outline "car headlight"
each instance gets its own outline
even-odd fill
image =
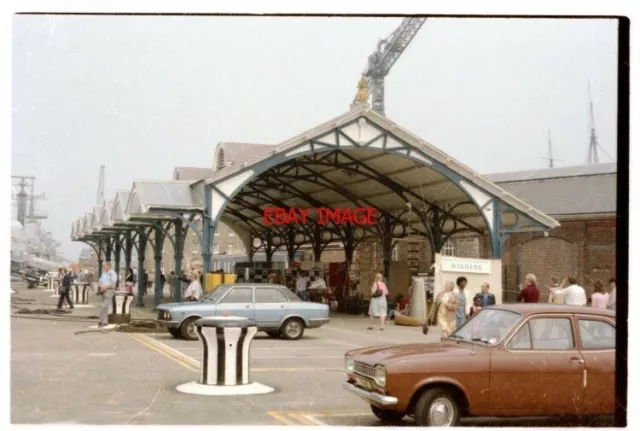
[[[379,365],[375,367],[375,373],[374,380],[378,386],[383,387],[385,386],[386,382],[386,371],[384,367],[385,366]]]
[[[354,372],[354,362],[353,358],[349,357],[350,356],[345,356],[345,365],[346,373],[351,374]]]

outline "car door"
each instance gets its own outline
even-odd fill
[[[282,318],[287,312],[288,308],[287,306],[288,302],[286,297],[278,288],[272,287],[260,287],[255,289],[255,319],[260,327],[278,327]]]
[[[523,322],[503,346],[492,353],[491,368],[491,386],[490,393],[492,414],[506,415],[510,414],[525,415],[553,414],[557,413],[568,414],[579,414],[583,407],[585,390],[583,381],[585,365],[579,350],[572,315],[536,315]]]
[[[223,316],[227,311],[229,316],[245,317],[251,319],[255,319],[255,311],[253,299],[253,287],[234,287],[227,293],[217,305],[216,310],[216,316]]]
[[[614,414],[615,406],[615,377],[616,331],[615,324],[610,320],[594,316],[581,316],[576,316],[582,355],[585,361],[585,381],[586,385],[584,407],[584,412],[590,414]]]

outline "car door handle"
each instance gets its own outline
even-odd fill
[[[584,364],[585,361],[583,359],[575,358],[576,357],[570,359],[571,364],[572,363]]]

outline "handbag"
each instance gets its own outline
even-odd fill
[[[382,291],[379,289],[378,284],[377,282],[376,284],[376,291],[372,293],[372,298],[377,298],[382,296]]]

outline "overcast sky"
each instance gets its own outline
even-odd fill
[[[13,62],[13,114],[12,175],[35,175],[37,188],[48,197],[39,206],[51,215],[43,224],[61,243],[66,256],[75,260],[82,246],[69,241],[71,223],[95,205],[100,164],[106,165],[106,198],[113,198],[117,189],[130,189],[134,179],[170,179],[175,166],[212,167],[214,146],[221,141],[275,144],[349,110],[359,76],[378,39],[387,36],[402,21],[398,18],[315,18],[15,16],[14,21]],[[386,81],[386,116],[480,173],[546,168],[547,132],[550,128],[557,166],[586,164],[589,138],[588,80],[593,98],[602,162],[616,160],[617,72],[617,20],[428,19],[406,52],[397,62]]]

